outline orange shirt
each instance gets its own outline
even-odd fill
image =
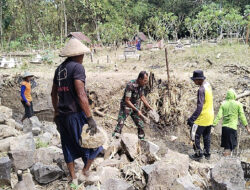
[[[27,101],[31,102],[32,101],[31,92],[31,86],[30,82],[24,81],[20,84],[23,85],[26,87],[26,88],[24,93],[25,97],[27,100]]]

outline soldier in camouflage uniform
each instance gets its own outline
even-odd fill
[[[113,134],[113,136],[117,137],[121,134],[125,121],[128,116],[131,116],[135,124],[138,128],[138,138],[143,139],[145,135],[144,132],[143,127],[144,129],[144,123],[142,119],[142,114],[139,107],[140,107],[140,102],[142,101],[146,107],[150,110],[152,110],[152,108],[148,103],[144,95],[144,86],[147,84],[148,80],[148,75],[145,71],[141,71],[139,74],[138,78],[127,83],[123,97],[120,104],[120,109],[118,119],[118,123]]]

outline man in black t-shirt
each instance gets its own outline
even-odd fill
[[[61,57],[67,57],[67,59],[56,69],[53,81],[52,94],[51,92],[53,106],[55,111],[54,119],[56,123],[61,136],[61,140],[64,157],[74,184],[78,184],[74,169],[74,160],[81,157],[84,163],[83,174],[86,175],[93,161],[103,148],[99,147],[95,149],[90,149],[82,148],[80,144],[81,136],[84,124],[88,124],[87,132],[90,132],[90,135],[94,135],[97,131],[96,123],[92,117],[88,100],[85,89],[86,77],[84,68],[82,64],[84,54],[91,51],[77,39],[70,39],[60,54]]]

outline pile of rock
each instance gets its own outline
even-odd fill
[[[159,157],[158,153],[160,149],[155,143],[145,140],[141,142],[135,134],[123,133],[120,139],[112,139],[104,148],[104,156],[96,158],[92,166],[92,171],[88,177],[84,177],[80,174],[83,167],[83,162],[79,159],[75,161],[75,168],[82,186],[88,190],[95,190],[99,189],[104,190],[129,190],[144,189],[148,190],[163,189],[229,189],[244,189],[245,184],[243,171],[240,160],[231,158],[226,159],[224,158],[218,161],[202,163],[190,160],[188,155],[179,153],[169,149],[164,156]],[[0,112],[2,113],[0,117],[0,186],[6,185],[10,186],[16,190],[25,190],[44,189],[44,186],[52,185],[51,189],[65,189],[68,184],[67,180],[61,180],[69,174],[63,155],[61,148],[60,139],[55,125],[49,122],[45,122],[41,123],[36,117],[33,117],[22,125],[12,119],[12,110],[6,107],[0,105]],[[17,181],[17,171],[22,171],[22,180]],[[64,185],[57,185],[62,183]]]

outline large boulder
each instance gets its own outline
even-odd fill
[[[25,173],[27,174],[22,175],[22,181],[19,182],[14,186],[13,190],[36,190],[35,184],[34,184],[32,176],[30,173]]]
[[[245,189],[245,185],[244,174],[241,164],[240,160],[236,158],[230,157],[223,157],[214,167],[211,171],[211,176],[212,186],[214,190],[240,190]]]
[[[139,141],[137,135],[128,133],[124,133],[121,138],[121,144],[123,149],[129,158],[133,160],[137,157],[139,153],[138,151]]]
[[[0,139],[3,139],[9,137],[14,137],[19,135],[20,134],[16,129],[6,125],[0,125]]]
[[[16,129],[17,130],[22,130],[23,129],[23,125],[17,122],[13,119],[7,119],[5,122],[5,124]]]
[[[140,148],[141,152],[145,157],[145,158],[144,162],[148,164],[151,164],[158,160],[160,160],[158,156],[157,157],[157,153],[159,150],[160,149],[159,146],[149,141],[140,141]]]
[[[0,140],[0,152],[8,152],[10,149],[10,143],[11,145],[13,140],[14,142],[15,137],[10,137],[8,138],[7,138]]]
[[[105,183],[103,188],[106,190],[134,190],[133,186],[125,181],[120,179],[109,179],[109,180],[105,182],[107,183]]]
[[[3,157],[1,158],[0,159],[0,186],[6,185],[10,185],[11,183],[11,159],[10,161],[9,157]]]
[[[159,188],[166,189],[171,189],[173,183],[176,179],[180,177],[185,176],[188,174],[189,164],[189,159],[187,155],[181,154],[177,152],[171,151],[173,150],[168,149],[167,153],[165,157],[165,158],[160,161],[158,161],[151,165],[147,165],[142,167],[146,180],[147,183],[146,188],[148,190],[161,189]]]
[[[12,109],[9,108],[4,106],[0,106],[0,114],[1,112],[0,117],[0,121],[4,122],[8,119],[12,118]]]
[[[11,158],[13,161],[14,166],[16,170],[20,169],[23,170],[28,168],[32,166],[34,163],[35,144],[32,133],[27,133],[29,134],[22,135],[15,138],[15,139],[10,146],[10,152]]]
[[[41,184],[47,184],[59,178],[63,175],[63,171],[57,166],[51,165],[45,165],[41,163],[36,163],[31,169],[31,173],[32,173],[36,181]]]
[[[63,158],[63,155],[62,150],[54,146],[50,146],[52,147],[43,147],[36,150],[35,153],[34,158],[36,163],[39,162],[45,164],[51,164],[60,158]]]

